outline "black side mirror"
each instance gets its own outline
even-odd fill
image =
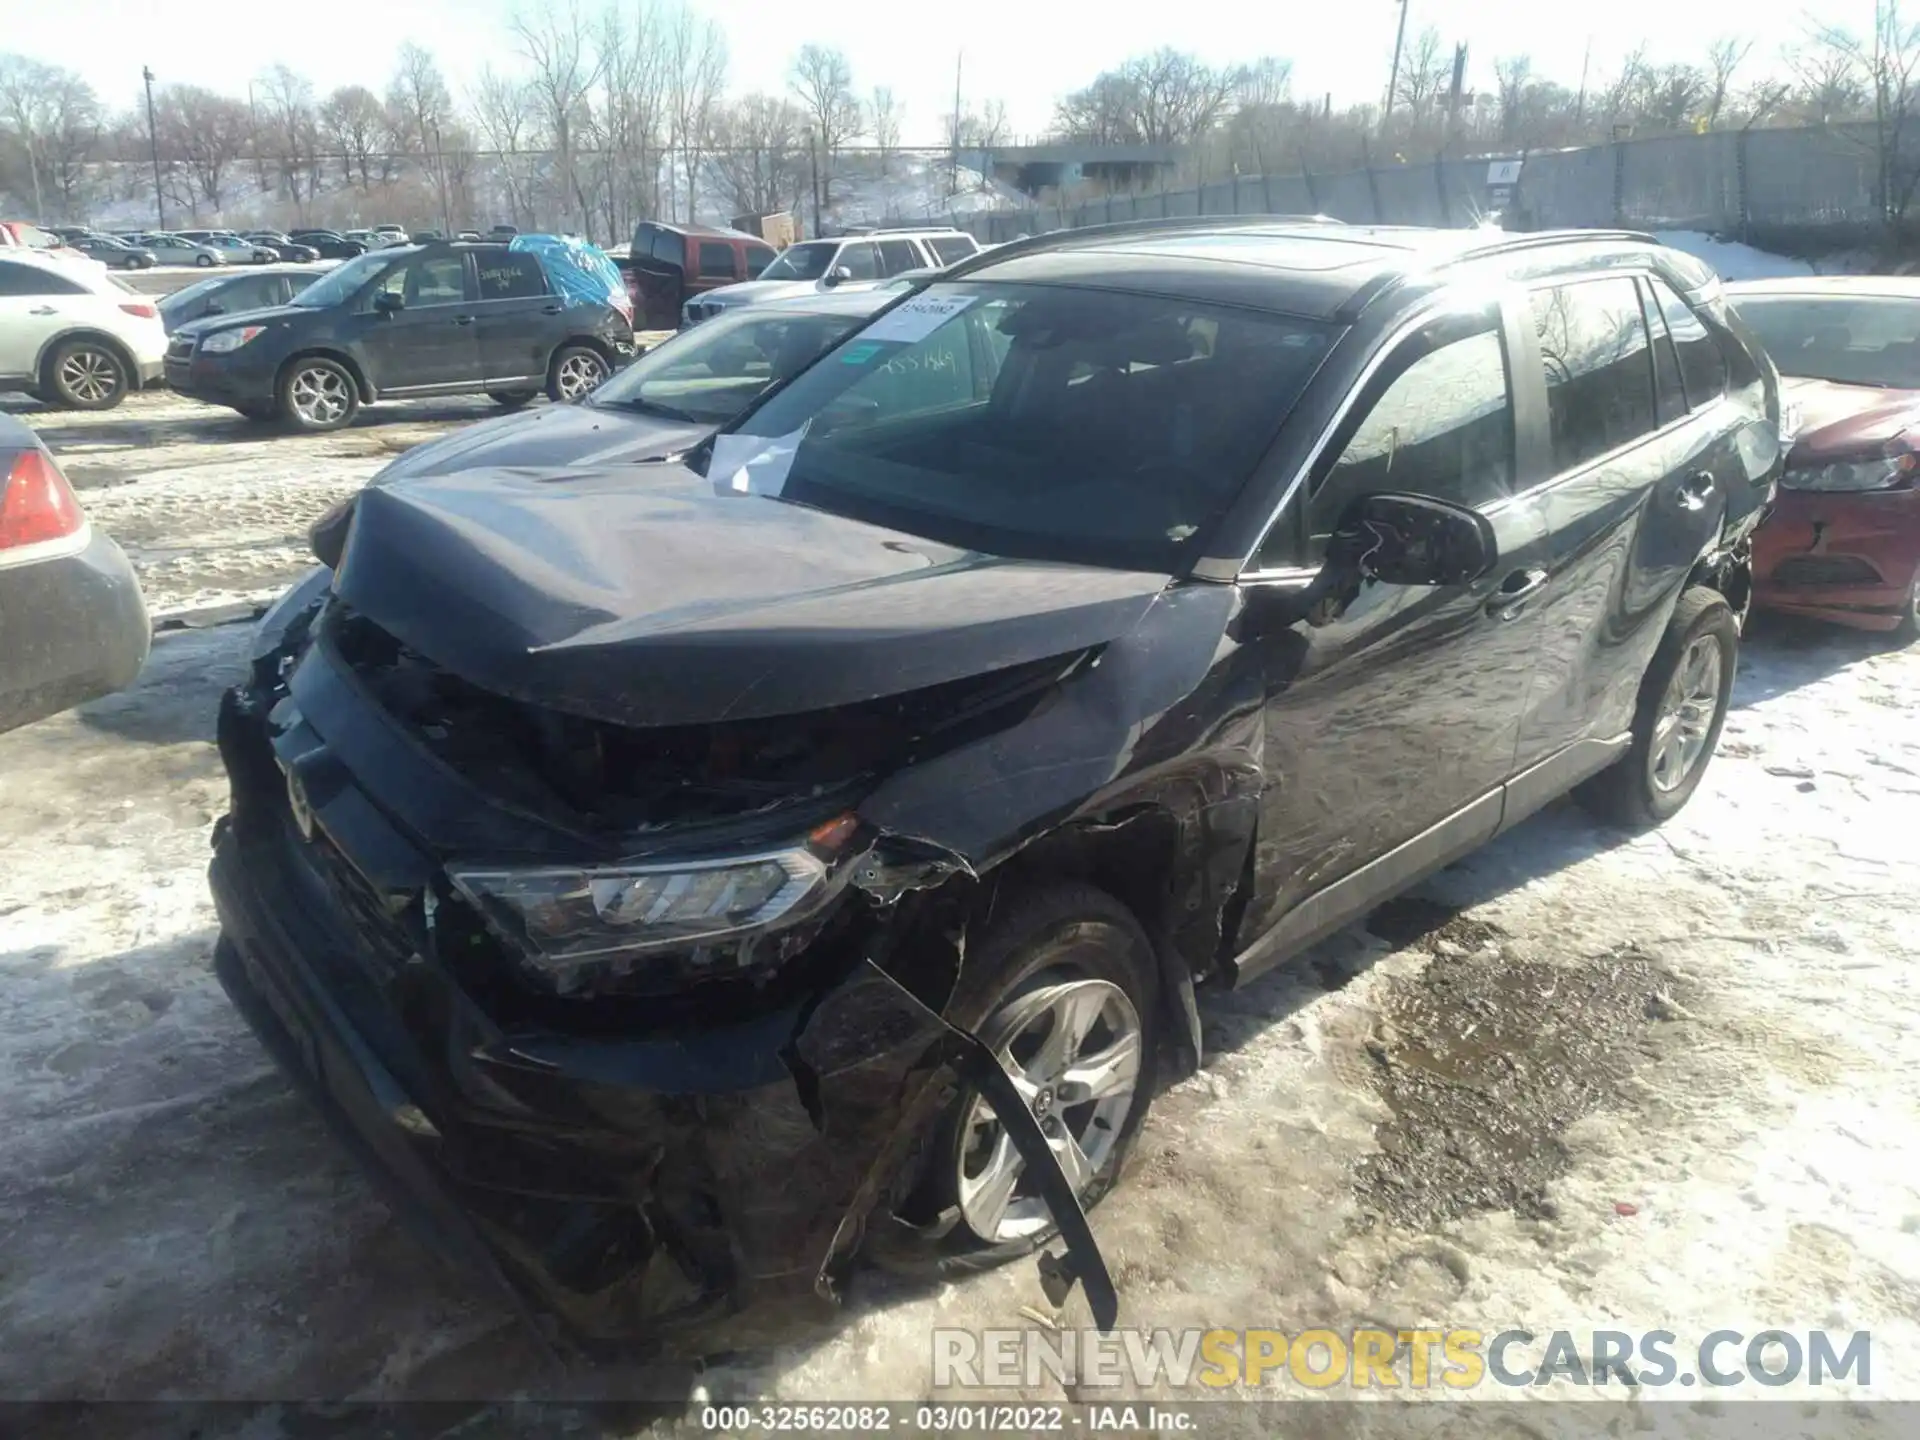
[[[1497,560],[1497,542],[1490,522],[1476,511],[1436,499],[1402,494],[1379,494],[1361,497],[1348,509],[1328,544],[1328,564],[1359,578],[1397,586],[1444,586],[1468,584],[1486,574]]]
[[[217,300],[212,300],[206,303],[203,313],[207,315],[218,315],[226,313],[226,306]]]
[[[388,315],[402,311],[405,307],[404,297],[399,293],[382,291],[375,296],[373,308],[376,313]]]
[[[824,278],[825,285],[831,287],[854,278],[852,269],[845,265],[838,265],[831,268]]]

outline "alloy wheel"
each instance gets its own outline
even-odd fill
[[[1012,998],[982,1029],[990,1036],[1005,1036],[996,1053],[1036,1119],[1077,1196],[1082,1194],[1112,1158],[1135,1098],[1142,1067],[1143,1024],[1132,1002],[1117,984],[1088,978],[1049,986]],[[957,1193],[964,1220],[979,1238],[995,1244],[1031,1237],[1053,1223],[1045,1201],[1024,1174],[1025,1162],[984,1099],[975,1098],[965,1120],[958,1157]]]
[[[75,349],[62,358],[58,372],[60,387],[75,400],[85,403],[97,403],[110,399],[118,390],[122,382],[120,367],[112,356],[102,351],[91,349]]]
[[[1696,769],[1705,753],[1719,705],[1722,674],[1721,646],[1714,635],[1699,635],[1687,647],[1662,698],[1648,759],[1651,782],[1658,791],[1671,792],[1680,787]]]
[[[295,376],[289,391],[292,407],[303,421],[316,425],[334,424],[346,414],[351,402],[346,378],[337,371],[317,367],[301,371]]]
[[[606,373],[606,366],[598,357],[588,353],[576,353],[565,356],[557,369],[557,384],[562,399],[572,399],[589,392],[601,382]]]

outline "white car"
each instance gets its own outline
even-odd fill
[[[163,374],[167,337],[156,305],[99,266],[78,266],[15,249],[0,252],[0,390],[24,390],[47,402],[84,410],[103,410],[118,405],[127,393],[157,381]]]
[[[855,236],[799,242],[787,247],[756,279],[706,290],[684,301],[682,325],[696,324],[731,308],[829,291],[841,285],[873,285],[911,272],[936,271],[975,255],[981,247],[972,235],[949,228],[875,230]]]

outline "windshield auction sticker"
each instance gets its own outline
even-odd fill
[[[974,303],[977,296],[949,296],[919,295],[891,310],[859,334],[860,342],[910,342],[922,339]]]

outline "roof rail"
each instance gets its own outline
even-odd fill
[[[1450,257],[1443,263],[1454,263],[1541,246],[1579,241],[1629,241],[1656,245],[1661,243],[1653,233],[1622,229],[1553,229],[1533,232],[1500,232],[1502,237],[1482,245],[1468,248]]]
[[[1226,229],[1253,229],[1294,225],[1340,226],[1346,223],[1328,215],[1287,214],[1251,216],[1203,216],[1139,219],[1059,230],[1004,243],[949,266],[941,278],[954,280],[981,266],[1017,256],[1040,253],[1083,240],[1190,231],[1214,231]]]

